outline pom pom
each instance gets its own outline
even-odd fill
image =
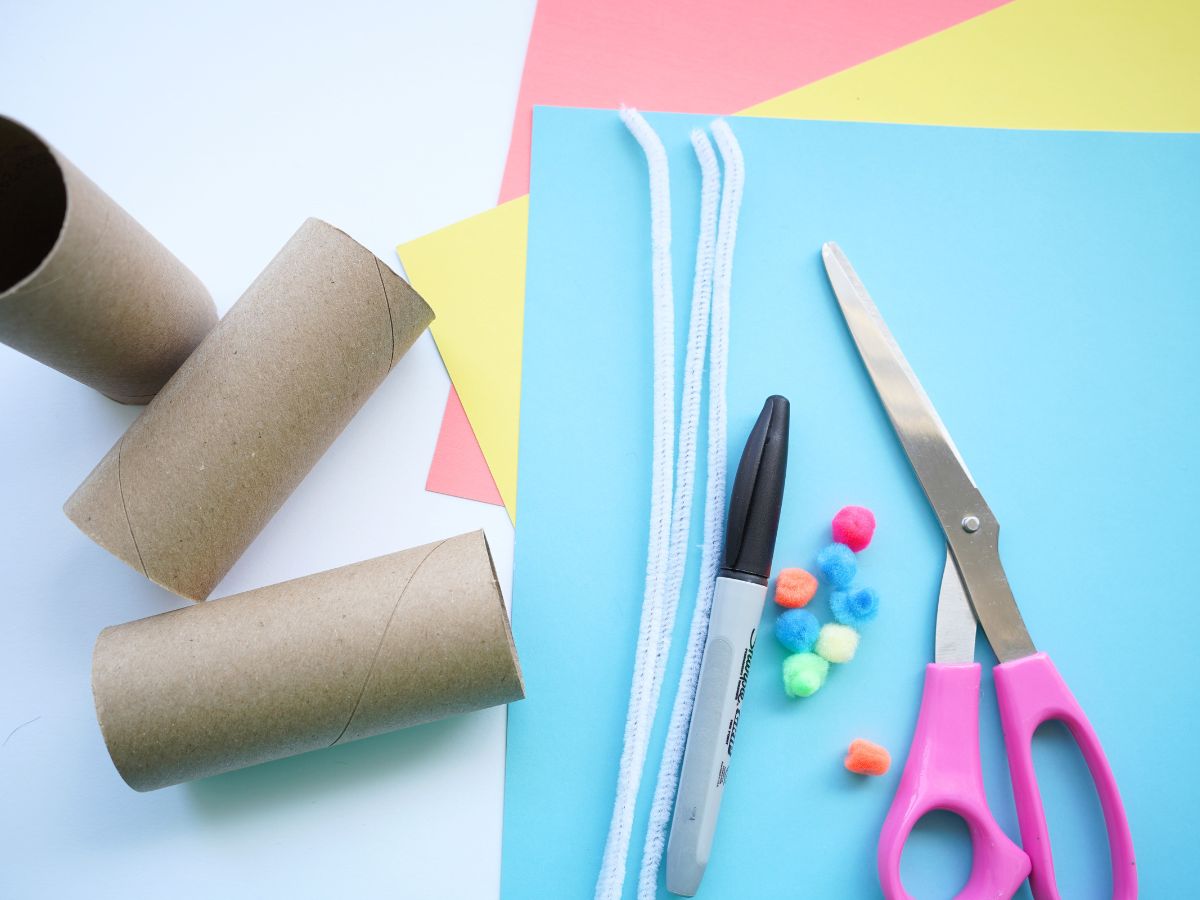
[[[857,774],[876,776],[884,775],[890,767],[890,755],[884,747],[864,739],[856,739],[851,742],[848,753],[844,762],[846,769]]]
[[[854,591],[834,591],[830,596],[830,608],[834,619],[841,624],[857,628],[875,618],[878,612],[878,593],[869,587]]]
[[[846,544],[834,543],[824,548],[818,555],[817,560],[818,567],[823,577],[832,587],[844,589],[850,586],[857,572],[857,563],[853,552]]]
[[[807,697],[819,690],[824,683],[830,666],[826,660],[811,652],[789,655],[783,662],[783,679],[785,691],[789,697]]]
[[[821,628],[819,621],[810,611],[799,609],[790,609],[780,614],[775,623],[775,634],[780,643],[792,653],[803,653],[811,650],[816,642]]]
[[[796,608],[805,607],[815,594],[818,586],[817,579],[811,574],[803,569],[797,568],[788,568],[781,570],[776,580],[775,597],[775,602],[783,607]]]
[[[815,652],[821,657],[831,663],[847,663],[854,658],[859,642],[859,634],[852,628],[842,624],[830,623],[821,627],[815,646]]]
[[[859,506],[846,506],[835,515],[832,524],[833,541],[847,545],[854,553],[864,550],[871,542],[876,524],[875,516],[869,509]]]

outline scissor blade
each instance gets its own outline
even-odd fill
[[[949,547],[947,547],[945,564],[940,587],[935,626],[935,662],[942,664],[963,664],[973,662],[977,627],[976,620]]]
[[[1036,652],[1025,628],[998,557],[997,543],[999,526],[965,466],[943,423],[891,334],[869,294],[841,249],[831,241],[822,247],[823,262],[840,307],[865,366],[891,422],[943,530],[971,604],[997,657],[1003,661],[1019,658]]]
[[[823,261],[836,297],[861,355],[895,430],[900,438],[927,493],[926,475],[918,467],[918,461],[909,445],[909,439],[935,443],[949,452],[961,473],[973,487],[974,481],[950,435],[863,284],[844,253],[836,243],[828,242],[822,248]],[[937,507],[935,496],[929,495],[930,502]]]

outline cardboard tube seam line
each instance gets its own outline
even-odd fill
[[[435,543],[410,573],[399,593],[380,635],[378,643],[366,672],[359,692],[344,726],[330,746],[335,746],[342,740],[352,724],[364,697],[372,676],[377,666],[378,660],[397,611],[407,595],[409,587],[422,568],[432,555],[445,544],[448,539],[444,539]]]
[[[391,336],[391,351],[389,357],[390,361],[386,375],[394,368],[396,361],[396,352],[394,322],[393,314],[390,299],[388,295],[385,281],[380,266],[380,260],[375,256],[375,262],[388,314],[389,328],[389,332]]]
[[[127,505],[121,471],[122,451],[126,436],[122,435],[117,448],[117,476],[118,492],[120,496],[124,517],[138,561],[143,577],[149,577],[132,524]]]

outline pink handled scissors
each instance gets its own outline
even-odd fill
[[[975,484],[938,415],[847,258],[836,244],[826,243],[821,251],[828,277],[868,373],[946,536],[947,556],[937,610],[934,663],[928,665],[916,729],[898,791],[883,825],[878,852],[879,875],[886,898],[908,898],[900,877],[901,851],[914,825],[925,814],[938,808],[957,814],[966,822],[974,848],[971,875],[959,898],[1010,898],[1028,876],[1035,900],[1058,900],[1050,842],[1032,758],[1032,737],[1038,726],[1049,720],[1063,721],[1078,744],[1097,789],[1109,839],[1114,898],[1136,898],[1137,878],[1132,839],[1117,785],[1097,735],[1048,656],[1034,649],[998,557],[998,523]],[[996,823],[987,806],[980,767],[978,714],[981,668],[973,659],[977,619],[999,660],[994,676],[1023,848],[1017,847]]]

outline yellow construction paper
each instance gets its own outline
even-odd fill
[[[1007,128],[1200,132],[1200,3],[1181,0],[1016,0],[1009,4],[907,46],[743,111],[740,115]],[[528,205],[527,195],[397,248],[412,281],[435,309],[434,336],[511,517],[515,511],[523,306]]]
[[[1141,131],[1198,131],[1200,122],[1200,4],[1192,0],[1018,0],[895,51],[745,110],[746,115],[786,118],[802,118],[1008,128]]]
[[[528,194],[396,248],[411,283],[423,293],[436,314],[431,330],[510,517],[515,521],[516,486]]]

